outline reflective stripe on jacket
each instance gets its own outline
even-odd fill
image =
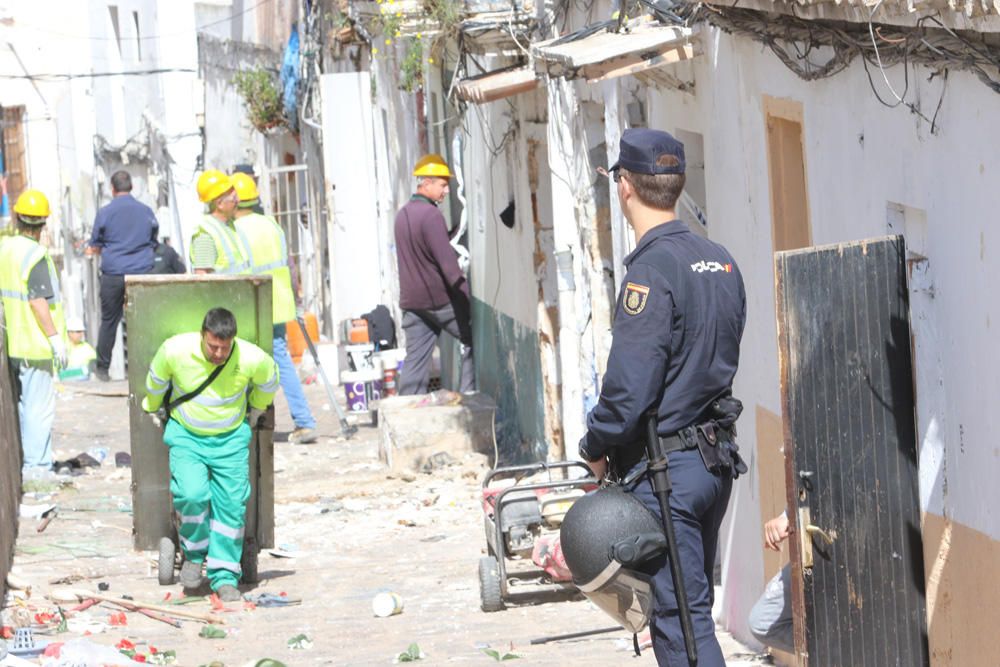
[[[290,274],[286,241],[284,232],[273,218],[255,213],[238,218],[235,222],[236,231],[245,250],[245,255],[249,260],[250,272],[254,274],[267,274],[272,276],[273,304],[273,323],[277,324],[292,321],[296,316],[296,309]]]
[[[271,403],[279,385],[278,370],[272,358],[257,346],[236,337],[232,354],[225,368],[212,383],[197,396],[180,405],[171,413],[171,417],[191,432],[200,435],[214,435],[231,431],[245,418],[248,404],[253,408],[264,409]],[[175,399],[197,389],[216,367],[203,354],[201,332],[192,332],[172,336],[161,345],[150,365],[146,380],[146,394],[142,406],[148,412],[154,412],[162,405],[167,389],[172,385],[171,399]]]
[[[216,261],[213,268],[216,274],[242,274],[249,273],[249,264],[245,257],[242,246],[233,228],[210,215],[205,215],[192,237],[192,240],[203,233],[210,236],[214,242],[216,250]],[[190,255],[191,262],[194,266],[194,256]]]
[[[66,335],[58,274],[46,249],[34,240],[21,235],[0,237],[0,297],[3,303],[7,333],[7,351],[9,356],[29,360],[49,360],[53,358],[50,342],[41,327],[29,303],[28,286],[29,274],[38,262],[45,261],[49,272],[54,298],[48,305],[56,331],[66,340]]]

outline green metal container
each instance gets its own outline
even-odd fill
[[[268,353],[272,353],[272,289],[270,276],[146,275],[126,277],[126,299],[125,314],[127,330],[129,399],[132,466],[133,536],[135,549],[156,551],[163,536],[176,538],[172,518],[168,450],[162,439],[162,432],[142,409],[146,375],[155,353],[166,339],[180,333],[199,331],[206,312],[215,307],[225,307],[236,315],[239,337],[257,345]],[[256,554],[256,549],[274,547],[273,406],[263,426],[255,430],[250,445],[250,477],[252,489],[247,508],[244,552]]]

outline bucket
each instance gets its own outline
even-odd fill
[[[403,603],[402,599],[398,594],[391,592],[380,592],[372,599],[372,607],[374,616],[384,618],[399,614],[403,611]]]
[[[299,364],[303,355],[307,349],[307,346],[301,330],[297,321],[294,320],[286,323],[286,338],[288,350],[294,364]],[[314,343],[319,343],[319,332],[318,321],[315,315],[310,312],[306,312],[303,318],[310,337]]]
[[[348,410],[354,412],[366,412],[370,410],[374,401],[378,401],[381,396],[382,380],[380,372],[372,371],[345,371],[341,373],[341,382],[344,388]]]

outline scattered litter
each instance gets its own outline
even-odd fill
[[[447,452],[442,451],[434,454],[427,458],[421,467],[422,472],[428,473],[454,465],[458,465],[459,461]]]
[[[6,580],[8,588],[19,591],[26,591],[30,593],[31,585],[27,580],[20,576],[20,573],[16,571],[12,571],[8,573]]]
[[[403,602],[401,596],[392,592],[384,591],[375,595],[372,601],[372,608],[375,616],[383,618],[402,613],[403,609]]]
[[[419,541],[426,543],[433,543],[445,540],[447,539],[447,536],[442,534],[436,534],[422,539]]]
[[[290,649],[297,650],[304,650],[312,648],[313,642],[306,634],[300,634],[288,639],[287,644]]]
[[[101,591],[108,591],[110,588],[110,584],[106,582],[99,582],[98,585],[98,590]]]
[[[101,446],[96,446],[88,449],[86,453],[90,458],[97,462],[99,467],[107,457],[109,453],[109,448]]]
[[[506,652],[502,654],[497,650],[489,648],[480,649],[484,654],[493,658],[497,661],[504,661],[521,658],[521,655],[511,652]]]
[[[67,631],[77,634],[101,634],[109,630],[110,626],[106,623],[94,619],[88,614],[78,614],[66,619]]]
[[[283,593],[278,595],[267,592],[253,595],[245,595],[244,599],[258,607],[278,607],[299,605],[302,601],[301,598],[296,598],[290,597]]]
[[[246,667],[285,667],[286,667],[285,663],[272,659],[268,658],[264,658],[251,665],[248,662]]]
[[[126,626],[128,625],[127,618],[125,612],[117,612],[109,614],[109,625],[117,627]]]
[[[23,503],[20,504],[19,513],[20,518],[25,519],[39,519],[43,518],[58,507],[54,504],[48,503],[45,504],[33,505]]]
[[[119,652],[137,662],[164,665],[176,663],[176,653],[173,649],[162,651],[151,645],[146,652],[141,651],[137,645],[127,639],[122,639],[115,646]]]
[[[131,455],[127,452],[121,451],[116,453],[114,458],[116,467],[119,468],[131,468]]]
[[[34,657],[40,655],[45,649],[48,643],[43,641],[35,641],[31,628],[19,627],[14,632],[12,643],[8,647],[9,654],[19,657]]]
[[[290,543],[283,543],[274,548],[269,550],[269,553],[273,556],[279,558],[294,558],[300,555],[297,545]]]
[[[228,635],[224,629],[211,625],[206,625],[199,631],[199,637],[209,639],[219,639],[224,638]]]
[[[50,643],[50,650],[46,652],[47,657],[52,658],[44,662],[45,667],[75,667],[81,665],[100,665],[116,667],[127,667],[138,663],[114,648],[95,643],[85,638],[77,638],[58,645]]]
[[[425,659],[427,656],[420,648],[417,643],[411,643],[407,649],[407,650],[397,655],[393,662],[394,663],[413,662]]]

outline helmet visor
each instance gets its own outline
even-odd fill
[[[622,567],[617,561],[612,561],[604,571],[593,580],[579,587],[586,597],[601,609],[624,626],[626,630],[633,633],[639,633],[649,624],[654,602],[651,577],[643,573]]]

